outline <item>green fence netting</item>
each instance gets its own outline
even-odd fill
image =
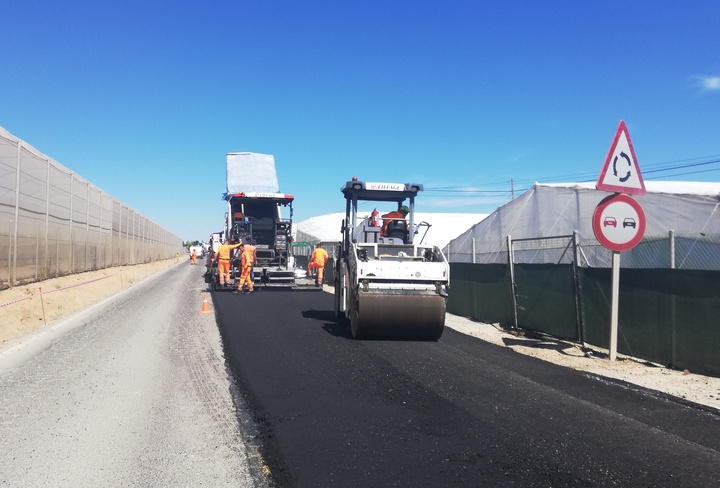
[[[509,290],[509,276],[507,264],[488,264],[450,263],[451,287],[447,306],[450,313],[493,323],[512,324],[513,318]]]
[[[686,369],[702,374],[720,376],[720,271],[661,269],[620,269],[618,352],[679,369]],[[579,268],[576,288],[571,265],[539,265],[515,264],[515,274],[518,324],[521,328],[533,330],[561,338],[581,341],[606,349],[609,344],[611,270],[606,268]],[[507,265],[489,264],[451,263],[451,285],[448,312],[491,323],[513,324],[513,313]]]
[[[538,331],[557,337],[577,341],[581,339],[579,333],[575,296],[575,289],[572,265],[532,264],[515,264],[516,293],[518,325],[520,328]]]

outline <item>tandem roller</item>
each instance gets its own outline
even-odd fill
[[[349,319],[353,338],[394,338],[414,340],[437,340],[443,334],[449,281],[449,264],[439,247],[414,239],[421,229],[430,227],[426,222],[414,224],[414,200],[423,185],[364,182],[354,178],[341,189],[346,199],[346,215],[342,225],[343,240],[336,250],[335,274],[335,312],[337,317]],[[385,208],[384,219],[374,219],[376,212],[366,216],[357,216],[358,201],[372,201]]]
[[[440,338],[444,329],[446,303],[443,297],[436,295],[424,295],[369,293],[361,293],[358,297],[355,308],[351,313],[350,320],[353,337],[360,338],[369,338],[378,337],[423,340],[436,340]]]

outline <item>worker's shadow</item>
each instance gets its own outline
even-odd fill
[[[322,328],[327,332],[333,336],[351,339],[352,337],[349,321],[342,319],[337,319],[333,311],[331,310],[306,310],[301,312],[303,317],[324,322],[323,323]]]

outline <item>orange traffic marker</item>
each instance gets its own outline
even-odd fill
[[[208,300],[207,302],[206,294],[204,294],[203,297],[202,308],[200,312],[199,313],[203,314],[212,313],[209,309]]]

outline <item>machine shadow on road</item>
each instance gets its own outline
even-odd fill
[[[352,339],[351,331],[349,322],[336,319],[334,312],[331,310],[304,310],[302,313],[302,317],[316,320],[323,321],[322,328],[331,335],[337,337]]]

